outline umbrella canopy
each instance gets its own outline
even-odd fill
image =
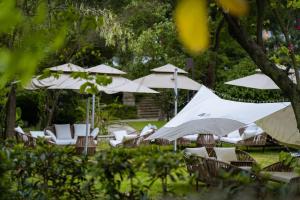
[[[268,89],[266,90],[280,89],[271,78],[270,78],[266,75],[262,73],[260,69],[256,69],[255,71],[259,73],[237,79],[231,81],[225,82],[225,84],[237,86],[252,88],[257,89]],[[295,71],[293,68],[289,70],[289,78],[296,84]],[[286,66],[278,64],[276,64],[277,68],[281,69],[282,70],[286,70],[287,68]]]
[[[109,66],[104,64],[100,64],[102,65],[97,65],[97,66],[86,69],[86,71],[93,73],[100,74],[118,75],[123,75],[127,73],[125,72],[120,70]]]
[[[257,89],[271,89],[271,90],[275,89],[279,89],[279,87],[275,84],[273,80],[264,74],[260,73],[257,73],[255,74],[241,78],[234,80],[226,82],[225,84],[237,86],[252,88]]]
[[[156,68],[155,68],[150,71],[161,73],[174,73],[175,69],[177,69],[177,73],[182,74],[187,74],[187,72],[171,64],[166,64],[166,65]]]
[[[175,84],[174,75],[170,73],[155,73],[148,75],[135,80],[133,81],[140,85],[144,85],[150,88],[171,89],[173,89]],[[177,76],[177,88],[180,89],[193,90],[197,91],[201,86],[199,83],[191,79],[186,76],[179,74]]]
[[[102,86],[95,83],[95,80],[87,80],[79,78],[74,79],[70,75],[66,74],[61,74],[57,77],[51,76],[47,78],[40,80],[39,80],[38,76],[37,78],[33,78],[30,83],[27,87],[27,89],[32,89],[32,90],[41,88],[54,89],[60,89],[79,90],[83,84],[87,83],[85,82],[90,82],[96,85],[99,91],[103,91],[106,93],[110,94],[120,92],[125,92],[148,93],[157,93],[157,92],[151,89],[144,86],[139,85],[123,77],[116,76],[112,76],[112,83],[106,86]]]
[[[175,85],[174,71],[177,69],[177,88],[179,89],[194,90],[199,90],[200,86],[202,85],[195,81],[184,75],[184,74],[188,73],[187,72],[170,64],[168,64],[161,67],[150,70],[154,72],[155,73],[134,80],[134,82],[138,83],[140,85],[144,85],[150,88],[169,89],[173,89]]]
[[[287,102],[283,103],[263,103],[259,104],[255,103],[245,103],[226,100],[220,98],[207,88],[202,85],[200,89],[191,101],[171,120],[162,128],[148,138],[150,139],[161,138],[170,140],[174,140],[188,134],[205,133],[209,133],[221,136],[223,136],[248,124],[252,123],[291,104]]]
[[[75,65],[71,63],[67,63],[65,64],[49,68],[50,71],[60,71],[68,73],[75,72],[85,72],[85,69],[79,66]]]
[[[296,120],[295,115],[293,111],[292,106],[289,106],[272,114],[257,121],[257,124],[265,130],[270,136],[283,143],[291,145],[295,145],[300,146],[300,134],[298,129]]]

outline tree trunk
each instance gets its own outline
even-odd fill
[[[8,95],[8,99],[6,105],[6,118],[5,135],[7,137],[14,137],[15,135],[15,131],[14,131],[16,120],[16,85],[12,83],[10,91]]]
[[[248,54],[261,71],[272,79],[282,91],[290,100],[292,104],[296,118],[297,122],[298,129],[300,130],[300,92],[297,88],[297,85],[293,83],[293,82],[288,76],[285,71],[278,68],[274,63],[270,61],[261,46],[258,45],[246,32],[241,26],[237,19],[225,13],[224,14],[225,18],[228,24],[229,32],[232,38],[236,40]]]
[[[54,95],[53,101],[51,107],[50,109],[49,107],[49,111],[48,115],[49,113],[48,119],[46,125],[46,127],[50,126],[52,124],[53,118],[57,105],[58,99],[60,94],[59,90],[58,92],[54,92],[53,96]]]

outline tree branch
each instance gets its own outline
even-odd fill
[[[251,38],[239,24],[239,23],[236,18],[233,17],[228,14],[224,13],[225,18],[228,23],[229,32],[232,37],[246,50],[248,54],[256,64],[262,71],[265,74],[271,78],[279,87],[282,91],[286,93],[286,94],[290,99],[292,98],[294,93],[295,85],[292,81],[287,75],[284,70],[279,69],[275,64],[268,59],[265,53],[261,47],[254,41]]]
[[[263,39],[262,35],[263,27],[263,22],[265,14],[265,0],[256,0],[257,10],[257,23],[256,28],[257,28],[256,32],[257,44],[263,48],[264,49]]]
[[[300,89],[300,78],[299,76],[297,64],[294,52],[294,50],[289,48],[290,47],[293,45],[289,38],[288,31],[285,27],[283,21],[282,21],[280,16],[277,10],[271,6],[270,1],[268,0],[268,2],[274,15],[274,16],[276,19],[277,20],[282,32],[284,35],[287,47],[290,49],[290,53],[289,53],[295,73],[297,84],[297,88]]]

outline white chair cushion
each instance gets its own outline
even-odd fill
[[[45,135],[44,131],[30,131],[31,136],[35,138],[40,137],[45,137]]]
[[[199,156],[206,158],[210,157],[209,156],[205,147],[202,147],[198,148],[187,148],[183,151],[188,155],[192,155]]]
[[[71,131],[70,124],[55,124],[55,128],[56,134],[57,139],[68,140],[72,140],[72,136]]]
[[[186,135],[182,137],[184,139],[190,141],[197,141],[198,135],[199,134],[194,134],[190,135]]]
[[[86,136],[86,124],[74,124],[74,136]],[[88,136],[90,133],[90,123],[88,126]]]
[[[109,142],[112,147],[115,147],[123,142],[116,140],[110,140]]]
[[[241,136],[242,141],[243,140],[256,136],[256,131],[249,130],[245,130],[243,134]]]
[[[155,131],[153,129],[149,129],[145,131],[142,131],[140,134],[140,136],[144,136],[149,134]]]
[[[265,175],[271,176],[269,177],[274,180],[283,182],[288,183],[290,182],[292,178],[300,177],[299,176],[299,174],[295,172],[284,172],[268,171],[262,171],[261,173]]]
[[[52,141],[54,141],[56,143],[57,138],[56,138],[55,134],[51,131],[49,130],[47,130],[45,131],[46,135],[50,136]]]
[[[227,137],[230,138],[240,138],[241,137],[239,131],[237,130],[235,131],[234,131],[228,134]]]
[[[238,142],[242,140],[241,137],[237,138],[230,138],[226,137],[222,137],[221,136],[220,141],[233,144],[237,144]]]
[[[118,131],[114,131],[113,134],[115,136],[116,140],[122,142],[124,136],[127,135],[128,135],[126,130],[122,130]]]
[[[76,140],[74,139],[57,139],[55,143],[58,145],[75,145],[76,144]]]
[[[214,150],[216,154],[217,160],[219,160],[225,162],[230,163],[230,161],[237,161],[237,156],[235,150],[235,148],[229,148],[223,147],[225,148],[219,147],[214,147]]]
[[[128,135],[124,135],[122,142],[123,140],[123,142],[126,141],[131,140],[137,138],[137,135],[135,134],[132,134]]]
[[[99,132],[99,128],[95,128],[91,133],[90,135],[94,137],[92,138],[96,138]]]
[[[25,131],[24,133],[23,129],[19,126],[14,129],[17,133],[25,134]]]

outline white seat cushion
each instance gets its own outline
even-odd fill
[[[241,137],[237,138],[230,138],[226,137],[222,137],[221,136],[220,141],[229,143],[233,144],[237,144],[238,142],[242,140]]]
[[[99,128],[95,128],[91,133],[90,135],[94,137],[92,138],[96,138],[99,132]]]
[[[57,138],[56,138],[55,134],[51,131],[49,130],[47,130],[45,131],[46,135],[50,136],[52,141],[54,141],[56,143]]]
[[[149,134],[155,131],[151,128],[150,129],[143,131],[140,133],[140,136],[144,136]]]
[[[300,175],[295,172],[284,172],[268,171],[264,171],[260,173],[262,173],[262,174],[270,176],[271,179],[278,181],[287,183],[291,181],[292,178],[300,177],[298,176]]]
[[[227,137],[230,138],[240,138],[241,137],[239,131],[237,130],[235,131],[234,131],[228,134]]]
[[[74,136],[86,136],[86,124],[75,124],[73,125],[74,127]],[[88,136],[90,133],[90,123],[88,126]]]
[[[230,163],[230,161],[237,161],[237,154],[236,156],[235,148],[218,147],[214,147],[214,150],[218,161],[219,160],[225,162]]]
[[[138,137],[136,134],[132,134],[128,135],[124,135],[123,140],[123,142],[126,141],[134,139]]]
[[[55,124],[55,128],[56,134],[57,139],[67,140],[71,140],[72,138],[71,130],[70,125],[71,124]]]
[[[35,138],[40,137],[45,137],[45,135],[44,131],[30,131],[31,136]]]
[[[182,137],[184,139],[190,141],[197,141],[198,135],[199,134],[194,134],[190,135],[186,135]]]
[[[116,140],[110,140],[109,142],[111,146],[115,147],[123,142]]]
[[[76,140],[74,139],[57,139],[55,143],[58,145],[75,145],[76,144]]]
[[[199,156],[206,158],[210,157],[209,156],[205,147],[202,147],[198,148],[187,148],[183,151],[188,155],[192,155]]]
[[[14,129],[17,133],[25,134],[25,131],[24,133],[23,129],[19,126]]]
[[[241,136],[242,141],[243,140],[256,136],[256,131],[247,130],[246,129],[242,135]]]
[[[119,131],[114,131],[113,134],[115,136],[116,140],[122,142],[125,135],[128,135],[126,130],[121,130]]]

